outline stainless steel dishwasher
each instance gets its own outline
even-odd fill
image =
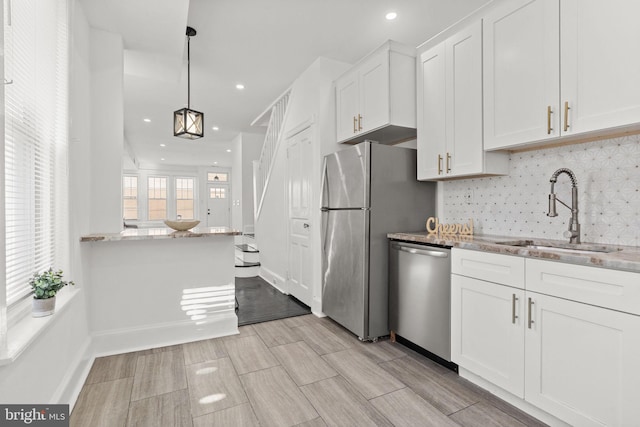
[[[451,270],[450,248],[422,245],[390,240],[389,245],[389,325],[393,335],[396,334],[448,362],[451,361],[450,326]]]

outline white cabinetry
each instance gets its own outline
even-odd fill
[[[454,362],[519,397],[524,397],[524,344],[523,311],[524,291],[519,289],[454,274],[452,278],[452,317],[451,321],[452,335],[452,358]]]
[[[389,41],[374,52],[362,60],[353,68],[336,80],[335,84],[336,98],[337,142],[357,143],[365,139],[371,139],[386,143],[414,137],[416,124],[415,69],[415,49],[392,41]]]
[[[640,307],[639,274],[598,268],[464,250],[453,248],[452,253],[452,359],[464,369],[505,390],[544,411],[571,425],[590,426],[633,426],[640,417],[640,390],[637,386],[640,376]]]
[[[482,114],[482,22],[478,21],[439,44],[422,53],[419,58],[418,81],[418,179],[424,180],[439,179],[486,174],[493,175],[508,173],[508,157],[501,153],[485,153],[483,145]]]
[[[524,396],[524,285],[524,258],[492,254],[473,251],[458,250],[454,248],[452,252],[452,308],[451,312],[452,350],[452,358],[454,362],[519,397]]]
[[[640,416],[638,405],[640,391],[638,387],[640,351],[640,317],[633,315],[527,291],[527,306],[531,300],[531,326],[526,328],[525,341],[525,398],[528,402],[574,426],[594,427],[599,426],[627,426],[636,425]]]
[[[640,12],[640,3],[621,0],[606,2],[591,0],[517,0],[506,2],[484,18],[484,101],[485,149],[503,149],[565,136],[578,136],[583,133],[634,125],[640,122],[640,86],[635,83],[640,72],[640,56],[628,54],[640,49],[640,28],[635,21]]]

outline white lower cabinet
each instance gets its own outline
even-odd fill
[[[525,330],[525,399],[532,404],[574,426],[632,426],[640,424],[640,317],[629,314],[531,292],[526,292],[527,304],[531,298],[531,319],[533,323]]]
[[[486,266],[515,264],[514,258],[524,262],[524,290],[519,280],[519,273],[514,275],[514,286],[504,285],[504,275],[496,274],[496,283],[484,274],[482,280],[472,276],[478,265],[480,252],[453,248],[452,253],[452,360],[461,367],[570,425],[579,426],[636,426],[640,417],[640,304],[633,292],[626,292],[630,307],[637,307],[628,313],[612,309],[608,305],[599,306],[568,300],[565,289],[571,289],[575,299],[584,300],[580,294],[582,289],[587,299],[599,292],[610,293],[637,287],[640,282],[640,274],[573,265],[563,269],[561,263],[491,254]],[[553,288],[542,288],[541,279],[556,281],[561,298],[553,295]],[[602,278],[608,274],[615,277],[620,286],[614,287]],[[528,287],[545,289],[545,293],[533,292]]]
[[[452,341],[452,361],[521,398],[524,397],[524,347],[523,309],[524,291],[519,289],[458,275],[452,275],[452,306],[451,317]]]

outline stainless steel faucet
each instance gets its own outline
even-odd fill
[[[580,243],[580,225],[578,221],[578,195],[577,180],[574,173],[570,169],[564,168],[560,168],[553,173],[550,179],[551,184],[551,188],[549,196],[549,210],[546,216],[553,217],[558,216],[556,209],[556,201],[560,203],[571,210],[571,217],[568,230],[563,233],[564,237],[570,238],[570,243]],[[572,185],[572,200],[571,207],[557,198],[554,190],[554,186],[557,181],[558,176],[563,173],[567,174],[570,177]]]

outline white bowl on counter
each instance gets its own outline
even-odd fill
[[[191,229],[197,226],[201,222],[198,220],[193,220],[179,219],[177,220],[164,220],[164,223],[170,228],[177,231],[186,231]]]

